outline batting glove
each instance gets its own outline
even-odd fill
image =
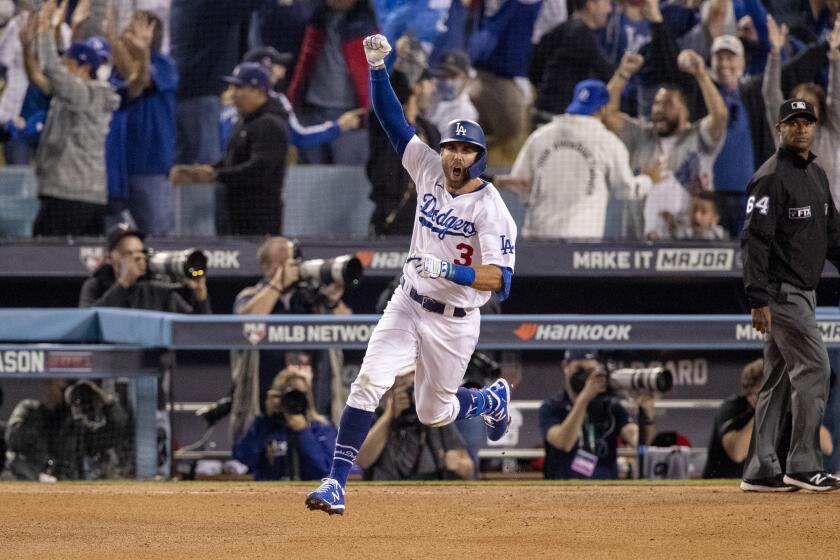
[[[382,66],[384,60],[392,49],[386,37],[380,34],[367,36],[363,41],[366,58],[371,68],[377,68]]]
[[[434,279],[441,277],[447,279],[453,274],[453,264],[447,261],[442,260],[430,255],[421,255],[415,260],[414,265],[420,277]]]

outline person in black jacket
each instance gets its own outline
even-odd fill
[[[369,136],[370,148],[366,171],[372,186],[370,198],[375,203],[375,208],[371,216],[370,227],[373,234],[377,236],[394,235],[412,235],[417,199],[416,189],[400,158],[391,147],[388,138],[377,119],[369,119]],[[403,107],[408,122],[416,127],[416,134],[430,146],[437,146],[440,141],[440,135],[435,125],[423,117],[421,113],[429,104],[434,88],[430,73],[424,71],[413,86],[406,75],[402,72],[395,70],[391,76],[391,82],[398,99]]]
[[[224,233],[236,235],[272,235],[281,233],[282,213],[282,190],[288,146],[288,115],[279,102],[271,93],[272,85],[270,76],[260,63],[242,63],[236,67],[232,76],[222,78],[234,86],[234,102],[241,118],[231,136],[224,157],[214,165],[175,165],[169,177],[173,184],[210,183],[217,181],[226,187],[227,222],[230,230]]]
[[[775,492],[803,489],[824,491],[840,489],[840,479],[824,471],[819,444],[819,429],[825,409],[830,371],[826,348],[815,316],[816,300],[815,291],[827,258],[840,269],[840,217],[830,195],[826,173],[814,161],[815,157],[810,149],[817,126],[817,118],[813,106],[803,99],[789,99],[781,105],[776,129],[780,138],[780,148],[753,176],[747,187],[746,221],[742,237],[744,282],[754,329],[766,335],[764,349],[764,381],[756,403],[755,423],[741,485],[744,491]],[[792,414],[791,442],[784,473],[776,451],[777,437],[788,406]]]
[[[533,49],[527,76],[536,89],[534,117],[535,127],[550,121],[553,115],[562,113],[572,100],[574,87],[578,82],[591,78],[608,82],[616,68],[598,46],[595,30],[604,26],[612,9],[612,3],[608,0],[569,0],[568,7],[571,17],[545,35]]]
[[[79,303],[79,307],[113,307],[187,313],[207,314],[211,312],[205,276],[199,279],[186,281],[191,293],[190,303],[180,295],[173,285],[149,279],[147,275],[146,251],[143,244],[144,234],[124,224],[119,224],[109,232],[106,243],[107,259],[82,286]]]

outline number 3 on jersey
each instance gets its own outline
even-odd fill
[[[769,205],[770,201],[769,196],[764,196],[757,200],[755,196],[750,196],[747,201],[746,208],[746,214],[750,214],[754,208],[758,208],[761,215],[767,215],[769,210]]]
[[[460,250],[461,252],[458,259],[455,260],[454,263],[459,265],[470,266],[472,262],[472,257],[474,250],[472,246],[466,243],[461,243],[456,246],[456,249]]]

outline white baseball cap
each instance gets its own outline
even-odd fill
[[[719,51],[725,50],[742,57],[744,56],[744,52],[743,45],[739,39],[732,35],[722,35],[715,38],[712,44],[711,53],[713,55]]]

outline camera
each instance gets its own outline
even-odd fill
[[[299,266],[301,280],[308,282],[316,286],[327,285],[335,282],[356,288],[364,271],[360,260],[352,255],[342,255],[331,259],[314,259],[301,262]]]
[[[305,414],[308,404],[308,400],[306,394],[302,391],[295,389],[288,389],[281,397],[281,406],[286,413],[290,415],[298,415]]]
[[[653,368],[635,368],[607,369],[608,392],[622,392],[636,393],[646,391],[665,393],[673,387],[673,375],[670,370],[660,367]],[[583,389],[590,374],[595,373],[592,369],[580,366],[572,374],[569,382],[572,390],[579,394]]]
[[[73,420],[82,426],[90,430],[97,430],[105,426],[107,421],[104,412],[104,404],[101,397],[94,388],[90,386],[89,382],[82,380],[68,386],[65,390],[65,402],[69,407]]]
[[[149,271],[158,276],[178,282],[202,278],[206,275],[208,260],[203,251],[192,248],[179,251],[168,251],[150,252],[147,258]]]
[[[643,391],[658,392],[663,393],[669,391],[673,385],[673,375],[671,371],[662,367],[655,367],[651,368],[625,368],[612,370],[608,372],[608,382],[611,389],[618,391],[639,392]]]

